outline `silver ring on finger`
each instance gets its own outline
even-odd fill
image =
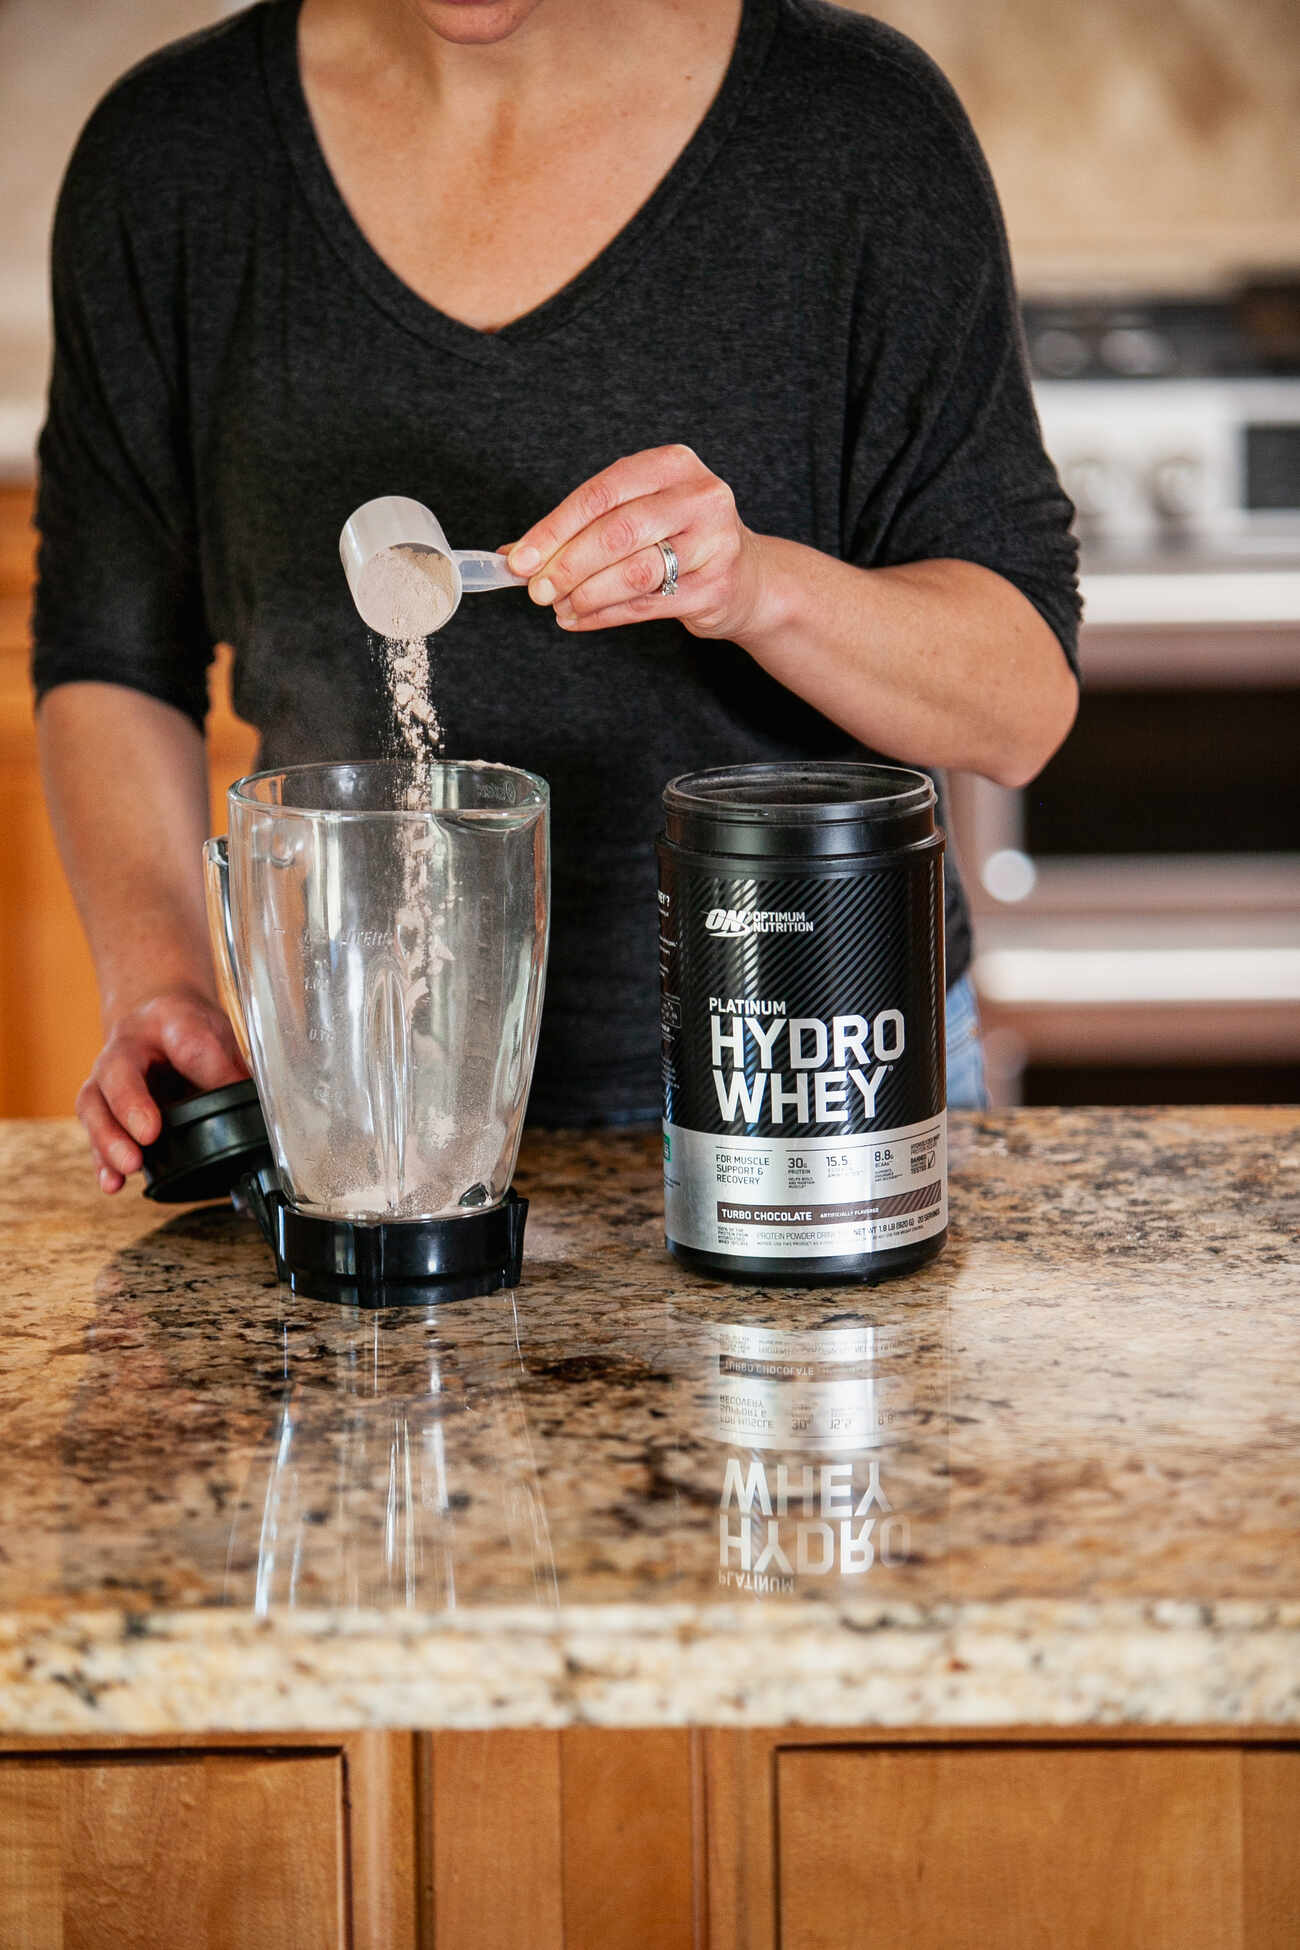
[[[657,543],[663,559],[664,571],[663,580],[657,593],[663,597],[673,597],[677,592],[679,565],[678,558],[670,543],[662,540]]]

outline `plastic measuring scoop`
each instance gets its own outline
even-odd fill
[[[365,503],[354,512],[341,530],[339,551],[354,604],[366,625],[384,637],[401,639],[432,634],[451,619],[463,594],[526,586],[527,579],[510,571],[503,555],[489,550],[452,549],[438,520],[426,506],[405,496],[383,496]]]

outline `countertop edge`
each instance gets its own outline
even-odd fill
[[[233,1731],[600,1726],[1049,1727],[1292,1727],[1300,1725],[1300,1603],[1195,1605],[1033,1602],[946,1607],[940,1616],[904,1606],[827,1607],[824,1621],[753,1607],[572,1607],[545,1615],[521,1607],[456,1619],[426,1615],[294,1611],[267,1614],[158,1612],[0,1618],[0,1726],[11,1736]],[[763,1659],[738,1657],[752,1641]]]

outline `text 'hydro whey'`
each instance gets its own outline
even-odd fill
[[[664,789],[665,831],[659,845],[666,1236],[673,1253],[701,1271],[754,1280],[873,1279],[914,1267],[941,1249],[947,1224],[942,834],[934,825],[934,784],[922,773],[863,762],[727,767],[678,777]]]

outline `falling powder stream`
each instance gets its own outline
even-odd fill
[[[408,786],[418,785],[421,766],[440,754],[443,733],[439,716],[431,697],[431,663],[428,639],[448,620],[456,604],[455,574],[446,557],[431,549],[409,545],[380,550],[364,566],[356,593],[359,608],[370,617],[384,617],[382,661],[392,715],[392,741],[395,756],[409,761],[413,771]]]
[[[388,748],[398,764],[398,803],[415,812],[429,804],[430,767],[442,755],[443,727],[431,694],[432,662],[429,639],[447,622],[456,605],[456,583],[451,563],[435,550],[410,545],[381,550],[365,564],[357,593],[358,608],[375,621],[382,617],[380,656],[389,709]],[[437,996],[446,979],[442,971],[455,957],[442,938],[431,889],[431,856],[436,837],[422,824],[399,832],[401,882],[395,919],[394,953],[404,1006],[440,1015]],[[390,1215],[403,1211],[409,1196],[406,1115],[406,1091],[390,1092],[377,1075],[371,1094],[378,1112],[381,1099],[395,1120],[390,1144],[380,1146],[383,1182],[356,1194],[360,1201]],[[423,1156],[419,1169],[428,1199],[433,1154],[445,1153],[446,1163],[431,1176],[438,1181],[435,1202],[453,1204],[465,1188],[456,1171],[458,1120],[449,1105],[426,1116],[420,1137]]]

